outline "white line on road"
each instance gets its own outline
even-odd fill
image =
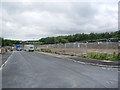
[[[2,69],[5,65],[10,59],[12,56],[12,55],[14,52],[8,57],[8,59],[4,62],[6,63],[2,64],[2,67],[1,65],[0,70],[2,70]]]

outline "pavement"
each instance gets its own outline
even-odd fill
[[[75,56],[76,57],[69,57],[69,58],[77,61],[84,62],[88,64],[100,66],[105,67],[111,67],[116,68],[120,67],[120,60],[116,61],[105,60],[101,60],[88,58],[84,58]]]
[[[2,69],[2,87],[5,88],[118,88],[118,74],[119,72],[117,68],[109,68],[94,66],[86,64],[82,64],[70,61],[63,58],[59,58],[52,56],[40,53],[34,52],[16,51],[14,51],[6,64]]]

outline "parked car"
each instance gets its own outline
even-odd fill
[[[17,51],[21,51],[22,49],[20,45],[16,45],[16,49]]]
[[[34,45],[24,45],[24,50],[26,51],[28,51],[31,52],[29,51],[33,52],[34,50]]]

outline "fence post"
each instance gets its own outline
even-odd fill
[[[108,47],[110,40],[108,39],[106,39],[106,52],[108,55]]]
[[[88,53],[87,48],[88,50],[88,45],[87,47],[88,42],[86,40],[85,47],[85,52],[86,56]]]
[[[74,43],[73,46],[74,51],[74,55],[76,55],[75,50],[75,44],[77,43]]]
[[[78,51],[79,49],[80,46],[78,42],[77,46]],[[79,54],[79,50],[78,52],[77,50],[78,56]]]

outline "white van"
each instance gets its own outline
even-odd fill
[[[31,52],[29,51],[33,52],[34,50],[34,45],[24,45],[24,50],[26,51],[28,51]]]

